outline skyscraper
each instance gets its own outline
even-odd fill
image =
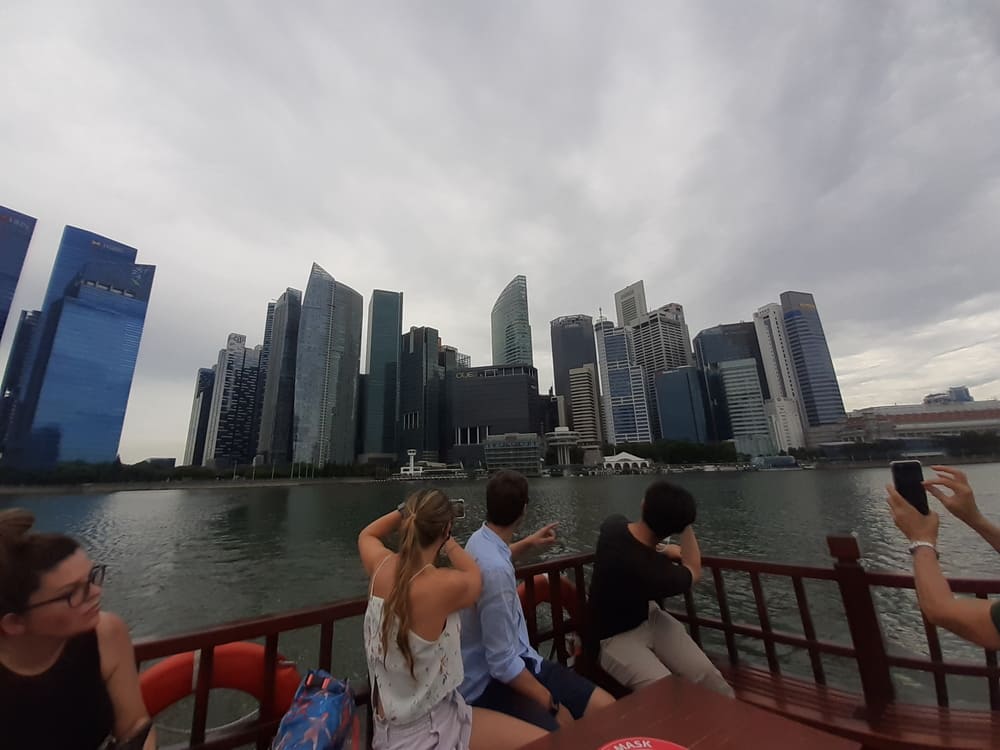
[[[531,366],[533,362],[531,330],[529,320],[526,277],[518,274],[502,291],[492,309],[491,316],[492,349],[494,366],[525,364]]]
[[[560,317],[552,320],[550,324],[555,392],[557,396],[562,396],[567,403],[570,399],[570,371],[588,365],[593,365],[595,376],[598,371],[597,357],[594,334],[593,319],[589,316],[580,314]],[[568,426],[573,427],[571,409],[567,409],[568,413]],[[598,396],[600,392],[598,383]]]
[[[670,303],[647,313],[640,313],[635,323],[630,327],[634,349],[634,361],[643,369],[651,430],[653,439],[660,437],[659,419],[656,401],[655,380],[657,372],[693,365],[690,337],[682,305],[675,303]]]
[[[573,429],[578,433],[581,447],[601,448],[603,442],[601,424],[599,388],[597,366],[592,362],[570,370],[570,401]]]
[[[312,267],[303,302],[300,322],[296,370],[294,460],[316,465],[352,463],[355,457],[356,415],[363,314],[363,302],[361,294],[336,280],[315,262]]]
[[[200,368],[198,372],[192,406],[183,464],[187,466],[200,466],[204,464],[205,443],[212,404],[212,394],[215,378],[215,365],[211,368]]]
[[[97,251],[98,260],[86,260],[84,254],[74,253],[75,242],[70,243],[66,254],[62,245],[55,265],[65,271],[70,256],[84,263],[76,269],[60,295],[51,297],[43,311],[29,357],[34,361],[17,414],[5,459],[23,467],[48,467],[60,462],[112,462],[116,458],[155,271],[155,266],[134,264],[135,250],[86,232],[97,249],[115,249],[109,254]],[[81,232],[67,227],[67,233],[79,240]]]
[[[760,308],[754,315],[754,323],[770,398],[764,405],[771,424],[771,431],[779,450],[786,451],[804,446],[805,440],[800,400],[793,359],[788,344],[782,309],[779,304],[771,303]]]
[[[636,324],[641,316],[648,313],[644,289],[644,282],[640,280],[626,287],[615,294],[615,299],[618,327],[628,327]]]
[[[206,432],[204,452],[204,464],[219,468],[250,463],[254,457],[256,447],[252,440],[252,435],[262,346],[247,348],[245,335],[232,333],[228,336],[226,349],[220,350],[215,372],[211,405]]]
[[[780,297],[789,349],[792,355],[805,421],[812,428],[835,424],[844,419],[846,415],[836,374],[823,328],[813,295],[801,292],[786,291]]]
[[[23,399],[30,362],[29,358],[42,312],[35,310],[23,310],[20,314],[15,336],[11,347],[0,393],[0,454],[5,454],[8,436],[15,422],[18,406]]]
[[[274,306],[270,353],[261,408],[261,418],[257,453],[265,463],[285,464],[292,461],[293,449],[296,366],[302,299],[302,292],[289,287],[279,298]]]
[[[399,382],[399,408],[400,418],[398,432],[400,457],[405,456],[408,450],[415,449],[420,460],[439,461],[441,452],[441,427],[440,420],[442,415],[445,368],[440,364],[439,353],[441,346],[438,330],[428,327],[412,327],[401,339],[400,375]]]
[[[758,372],[758,362],[752,358],[723,361],[710,367],[719,371],[727,405],[732,436],[738,452],[754,456],[773,454],[775,450],[770,433],[770,426],[765,410]]]
[[[698,368],[691,366],[657,373],[655,383],[662,436],[663,440],[708,443],[709,435],[706,420],[705,399],[701,375]]]
[[[260,351],[254,408],[250,439],[250,446],[252,458],[256,456],[259,443],[267,376],[268,372],[273,342],[273,331],[276,302],[269,302],[267,308],[263,338]]]
[[[754,324],[746,322],[722,324],[701,331],[694,337],[694,351],[698,365],[702,373],[707,400],[710,432],[714,440],[725,440],[733,437],[733,430],[728,409],[720,370],[715,366],[724,362],[751,359],[756,363],[758,375],[758,388],[765,400],[769,396],[763,363]]]
[[[594,323],[603,392],[605,441],[610,444],[637,443],[651,443],[652,438],[643,368],[635,364],[630,328],[616,327],[608,320],[601,318]]]
[[[399,413],[400,369],[403,293],[375,289],[369,303],[367,342],[366,383],[366,394],[363,423],[363,453],[372,456],[395,456],[397,452],[396,429]]]
[[[34,218],[0,206],[0,337],[2,337],[9,314],[11,305],[36,222]]]

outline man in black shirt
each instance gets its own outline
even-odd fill
[[[590,596],[591,618],[600,649],[599,662],[602,668],[623,685],[635,689],[674,673],[732,697],[732,689],[679,622],[662,610],[664,598],[687,592],[701,576],[701,554],[692,525],[696,516],[695,500],[688,491],[664,481],[656,481],[647,488],[641,507],[641,520],[630,523],[626,517],[619,515],[609,516],[602,524],[597,545]],[[662,539],[680,533],[680,544],[661,544]]]

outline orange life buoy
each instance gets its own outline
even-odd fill
[[[572,619],[576,620],[578,613],[577,588],[566,576],[559,576],[560,602],[562,607]],[[548,575],[538,574],[533,579],[536,606],[541,603],[552,603],[551,589]],[[518,586],[517,591],[523,609],[527,607],[526,596],[526,584],[522,581]]]
[[[196,670],[198,652],[186,652],[169,657],[140,673],[140,688],[149,715],[155,716],[170,706],[195,692],[197,681]],[[259,644],[248,642],[235,642],[214,647],[211,687],[232,689],[247,693],[262,701],[265,682],[265,648]],[[296,666],[279,656],[276,669],[274,700],[271,708],[273,717],[280,718],[290,707],[300,682],[300,676]]]

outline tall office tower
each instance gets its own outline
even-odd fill
[[[491,325],[493,362],[494,366],[523,364],[531,366],[533,362],[531,330],[529,321],[526,277],[518,274],[502,291],[493,307],[491,314]]]
[[[690,337],[682,306],[676,303],[670,303],[647,313],[640,314],[631,329],[636,364],[642,367],[647,391],[646,395],[653,439],[660,438],[659,416],[656,402],[655,383],[656,374],[662,371],[693,365]]]
[[[640,280],[626,287],[615,294],[615,303],[618,323],[618,327],[626,327],[635,325],[641,316],[648,313],[644,289],[644,282]]]
[[[450,432],[447,449],[448,461],[462,463],[467,469],[485,465],[485,444],[491,436],[503,436],[509,434],[539,434],[546,421],[543,411],[543,400],[539,398],[537,369],[526,364],[500,367],[489,366],[458,370],[448,373],[446,385]]]
[[[137,250],[93,233],[67,226],[64,231],[39,319],[17,378],[22,384],[22,396],[7,438],[5,461],[16,466],[46,468],[60,462],[110,462],[116,459],[155,271],[155,266],[135,264]]]
[[[36,219],[4,207],[0,205],[0,337],[2,337],[9,314],[12,302],[35,226]]]
[[[697,367],[691,366],[661,372],[656,375],[655,384],[662,436],[663,440],[705,443],[710,439],[706,418],[706,406],[701,374]]]
[[[288,287],[274,305],[270,353],[261,408],[261,417],[257,453],[265,464],[286,464],[292,461],[293,451],[295,388],[298,341],[302,302],[302,292]]]
[[[570,398],[573,429],[579,434],[581,446],[586,447],[600,448],[604,442],[601,429],[600,400],[597,366],[591,362],[580,367],[570,370]]]
[[[398,442],[400,457],[405,456],[408,450],[415,449],[420,460],[439,461],[441,454],[441,418],[443,409],[444,371],[439,359],[441,346],[438,330],[428,327],[412,327],[401,339],[399,410]]]
[[[635,364],[631,332],[629,328],[615,326],[608,320],[601,318],[594,322],[603,393],[605,433],[604,437],[607,444],[647,443],[652,441],[652,437],[643,368]]]
[[[355,459],[357,405],[363,311],[362,295],[336,280],[317,264],[313,264],[303,302],[300,322],[296,370],[294,460],[320,466],[328,464],[351,464]]]
[[[399,416],[400,366],[401,349],[403,293],[375,289],[369,303],[364,417],[363,422],[363,454],[372,457],[379,456],[395,458],[398,451],[396,443],[396,430]]]
[[[227,339],[227,347],[219,352],[204,448],[204,464],[217,468],[250,463],[255,455],[255,446],[252,441],[252,433],[258,383],[261,346],[247,348],[245,335],[230,333]]]
[[[41,316],[41,312],[36,310],[23,310],[20,314],[15,336],[11,347],[0,393],[0,455],[5,454],[8,435],[16,418],[18,406],[23,398],[29,366],[29,355]]]
[[[812,428],[835,424],[843,420],[846,416],[838,381],[821,321],[812,294],[788,290],[780,295],[781,304],[789,351],[792,355],[805,424]]]
[[[715,440],[725,440],[734,436],[719,370],[713,366],[729,361],[752,359],[757,363],[759,387],[765,401],[769,395],[764,368],[755,328],[752,323],[741,322],[733,324],[724,324],[705,329],[698,333],[694,340],[694,347],[696,360],[701,371],[707,398],[710,433]]]
[[[571,315],[557,318],[550,322],[555,394],[562,397],[566,400],[570,399],[570,370],[593,364],[595,375],[598,369],[593,319],[586,315]],[[572,417],[569,413],[569,427],[573,428]]]
[[[216,367],[210,368],[200,368],[197,376],[183,463],[186,466],[202,466],[204,462],[205,445],[212,404],[212,394],[214,386]]]
[[[719,371],[727,405],[732,436],[738,452],[753,456],[773,454],[775,450],[770,433],[770,425],[765,411],[763,395],[760,386],[757,361],[751,358],[723,361],[710,367]]]
[[[775,441],[779,450],[786,451],[806,444],[793,358],[788,343],[782,308],[778,303],[763,305],[754,315],[754,329],[757,337],[770,398],[765,404]]]
[[[259,443],[267,377],[273,341],[273,330],[276,302],[269,302],[267,308],[264,333],[260,352],[257,382],[257,391],[255,395],[255,401],[250,439],[251,451],[255,460]]]

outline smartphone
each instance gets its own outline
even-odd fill
[[[455,519],[464,519],[465,515],[465,499],[456,499],[452,501],[452,506]]]
[[[926,491],[922,483],[923,479],[922,466],[919,460],[904,460],[902,461],[895,461],[890,464],[893,480],[896,489],[905,500],[925,516],[929,513],[928,501]]]

